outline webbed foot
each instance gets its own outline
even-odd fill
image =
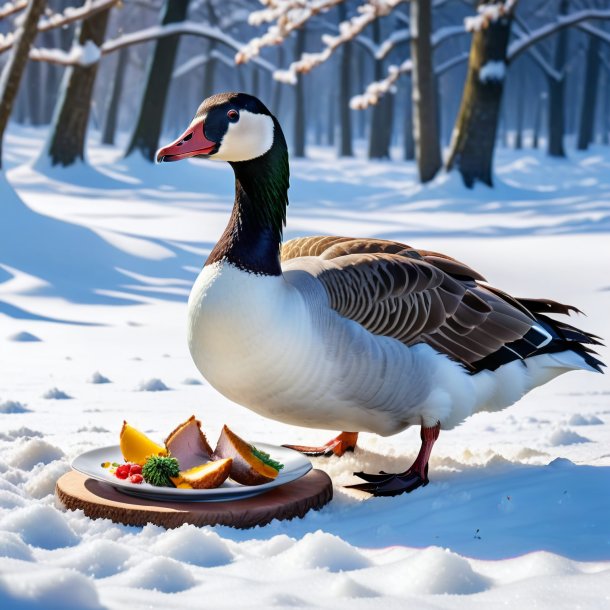
[[[323,456],[328,457],[334,455],[340,457],[346,452],[353,452],[356,446],[358,436],[358,432],[342,432],[336,437],[324,445],[317,447],[310,446],[292,445],[287,444],[283,446],[300,452],[308,456],[316,457]]]

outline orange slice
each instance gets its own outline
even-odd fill
[[[124,459],[128,462],[144,465],[147,458],[151,455],[167,455],[167,451],[163,446],[159,445],[150,439],[144,434],[124,421],[120,436],[120,448]]]

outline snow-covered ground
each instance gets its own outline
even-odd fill
[[[157,527],[126,527],[60,509],[52,496],[56,479],[69,468],[69,461],[83,451],[115,443],[124,417],[160,441],[174,426],[195,412],[213,441],[225,421],[248,439],[274,443],[318,443],[330,439],[331,432],[301,429],[266,420],[224,399],[198,377],[185,342],[185,299],[202,262],[227,221],[232,201],[231,171],[222,165],[197,161],[157,166],[120,158],[118,149],[93,147],[90,167],[51,172],[27,166],[40,149],[43,135],[35,130],[14,130],[5,144],[7,177],[27,206],[19,202],[2,176],[0,192],[0,607],[5,608],[227,608],[496,608],[604,608],[610,606],[610,382],[607,376],[581,372],[562,376],[502,413],[477,415],[438,440],[431,461],[431,484],[411,494],[393,498],[370,498],[343,488],[355,470],[404,469],[420,447],[417,428],[387,439],[366,434],[354,455],[315,461],[336,483],[333,502],[303,519],[244,531],[223,527],[166,531]],[[587,313],[574,323],[601,336],[610,337],[610,151],[599,148],[564,161],[551,161],[538,152],[499,152],[496,190],[465,191],[456,175],[442,176],[425,188],[417,184],[412,164],[335,160],[327,150],[313,151],[312,160],[293,162],[287,236],[332,233],[391,238],[452,255],[476,268],[493,283],[520,296],[543,296],[574,304]],[[610,361],[609,350],[601,348],[602,359]]]

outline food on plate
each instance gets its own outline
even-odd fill
[[[146,461],[140,472],[146,482],[154,486],[163,487],[174,487],[172,477],[178,477],[180,470],[179,461],[172,456],[159,456],[151,455]]]
[[[195,467],[211,461],[213,452],[204,434],[201,429],[201,423],[194,415],[174,429],[164,442],[168,453],[178,461],[181,471],[186,471]]]
[[[228,477],[244,485],[258,485],[273,481],[284,466],[265,452],[246,442],[225,425],[222,431],[215,450],[211,448],[201,428],[201,422],[193,415],[174,429],[165,441],[165,447],[157,444],[124,420],[120,435],[120,448],[126,463],[104,462],[100,465],[117,478],[135,484],[147,483],[157,487],[169,487],[203,489],[219,487]]]
[[[141,432],[124,421],[120,434],[120,447],[122,455],[127,462],[143,465],[150,455],[166,455],[167,451],[164,447],[154,442]]]
[[[228,477],[231,471],[232,459],[228,458],[215,461],[210,461],[185,471],[181,471],[177,477],[172,477],[173,484],[177,487],[182,487],[187,486],[196,489],[209,489],[219,487]]]
[[[232,458],[230,477],[237,482],[246,485],[258,485],[272,481],[276,478],[283,465],[273,459],[265,452],[259,450],[239,437],[225,425],[222,430],[214,454],[215,459]]]

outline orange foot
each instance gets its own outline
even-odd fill
[[[317,447],[294,445],[283,445],[283,446],[300,452],[309,456],[323,456],[327,457],[332,455],[341,456],[348,451],[352,452],[355,449],[358,437],[358,432],[341,432],[338,436],[328,442],[324,445]]]

